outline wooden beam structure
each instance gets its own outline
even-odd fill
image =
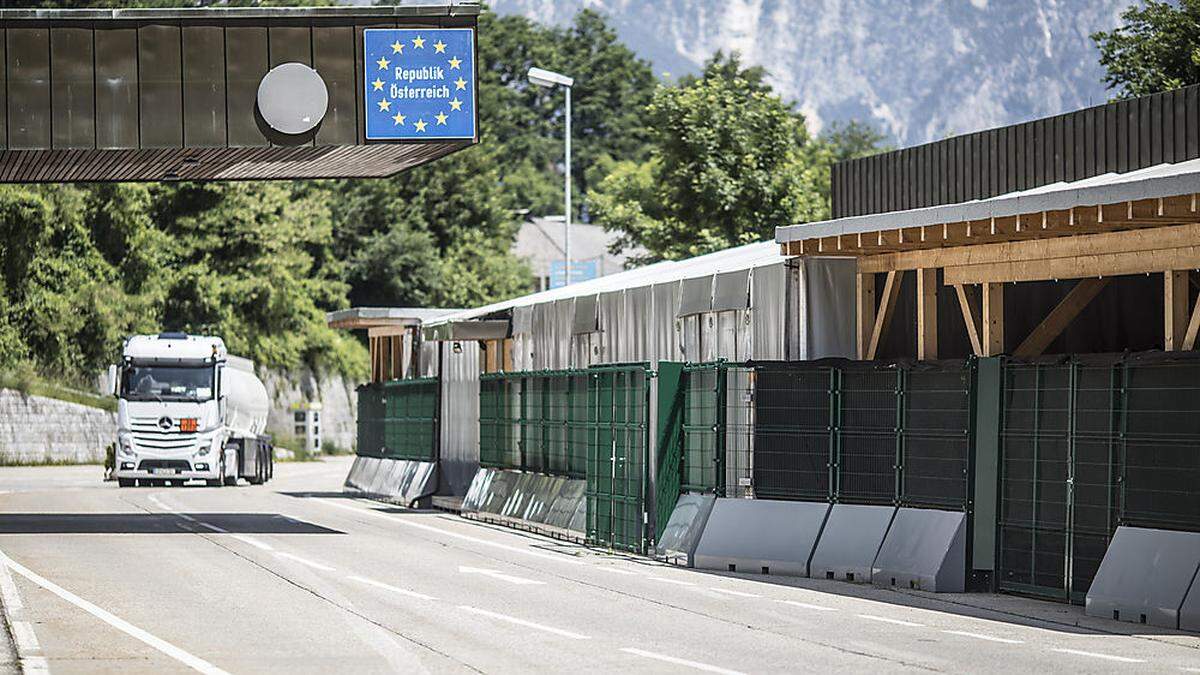
[[[1015,357],[1029,358],[1041,355],[1045,350],[1096,296],[1109,283],[1110,278],[1082,279],[1013,352]]]
[[[937,273],[937,269],[922,268],[917,270],[917,359],[922,360],[930,360],[938,358]]]
[[[950,247],[1068,237],[1084,234],[1124,231],[1200,222],[1200,195],[1191,193],[1176,196],[1080,206],[1066,210],[1038,211],[965,222],[945,223],[821,237],[781,243],[784,255],[841,255],[868,256],[887,251],[895,252],[944,249]]]
[[[979,327],[980,319],[980,312],[978,303],[970,292],[970,288],[960,285],[954,286],[973,353],[977,356],[985,356],[981,340]]]
[[[1171,351],[1182,350],[1189,321],[1188,302],[1189,285],[1188,280],[1188,272],[1184,270],[1169,270],[1164,273],[1164,351]]]
[[[1004,302],[1003,284],[997,283],[984,283],[982,287],[982,328],[981,345],[983,349],[983,356],[998,356],[1004,352],[1005,339]]]
[[[1198,333],[1200,333],[1200,299],[1198,299],[1192,310],[1185,335],[1182,350],[1187,351],[1195,349],[1197,341]]]
[[[864,359],[869,351],[869,347],[874,327],[876,315],[876,304],[875,277],[873,273],[864,274],[860,273],[857,277],[856,284],[856,328],[857,352],[858,359]]]
[[[894,314],[895,308],[901,285],[903,273],[894,271],[887,274],[882,298],[875,319],[867,351],[861,358],[868,360],[875,360],[879,346],[889,327]]]

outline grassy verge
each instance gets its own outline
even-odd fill
[[[32,395],[55,399],[113,412],[117,410],[117,403],[115,398],[92,393],[64,384],[50,381],[37,374],[30,366],[19,366],[15,368],[0,371],[0,389],[12,389],[27,395]]]

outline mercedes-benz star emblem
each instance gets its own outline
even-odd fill
[[[173,425],[171,418],[164,416],[158,420],[157,424],[160,429],[167,430],[171,429]]]

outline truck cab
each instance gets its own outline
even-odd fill
[[[118,433],[114,472],[120,486],[177,484],[196,479],[206,481],[209,486],[234,485],[240,475],[257,484],[270,477],[270,443],[264,435],[268,403],[265,388],[254,374],[251,362],[229,355],[222,338],[174,333],[132,336],[126,340],[120,363],[110,367],[109,380],[118,399]]]

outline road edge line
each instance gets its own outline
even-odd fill
[[[226,671],[138,627],[85,599],[61,587],[11,559],[0,551],[0,565],[5,567],[105,623],[195,670],[208,675],[229,675]]]

